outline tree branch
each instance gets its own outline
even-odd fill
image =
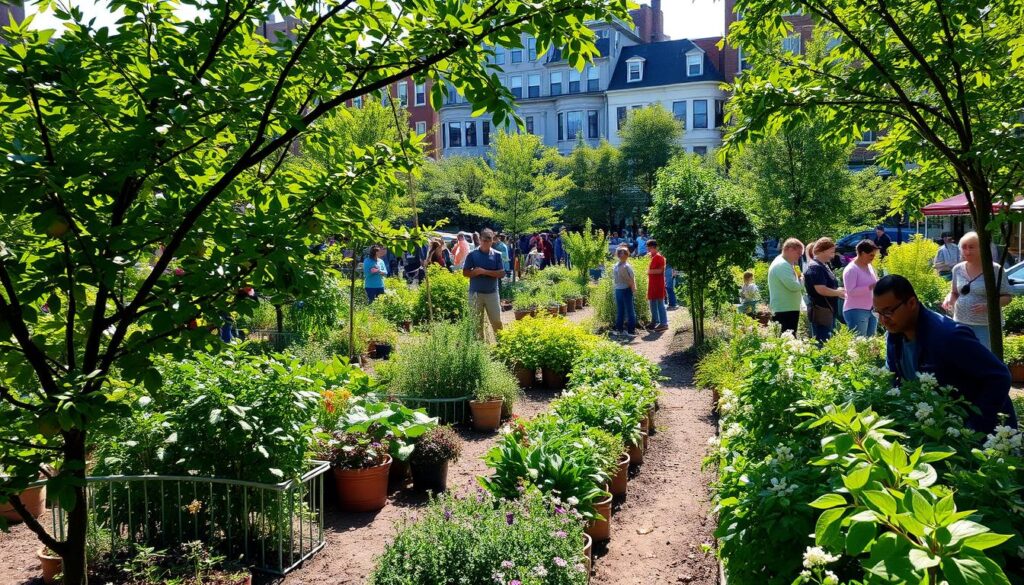
[[[13,495],[8,498],[8,501],[22,519],[29,530],[36,534],[42,544],[57,554],[62,554],[66,549],[66,543],[59,542],[50,535],[39,523],[26,508],[18,495]]]
[[[47,364],[47,357],[32,339],[22,316],[22,308],[19,302],[11,279],[4,262],[0,259],[0,281],[7,295],[6,301],[0,294],[0,311],[6,313],[11,330],[22,349],[22,353],[32,366],[36,373],[44,390],[48,395],[57,392],[57,385],[53,377],[53,373]]]
[[[39,410],[37,406],[22,401],[14,397],[10,389],[6,387],[0,386],[0,398],[6,401],[16,407],[34,412]]]

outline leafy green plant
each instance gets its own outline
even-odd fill
[[[357,469],[367,469],[385,463],[389,454],[389,445],[387,440],[377,440],[370,434],[366,432],[351,432],[337,431],[327,440],[319,439],[315,448],[315,453],[318,459],[327,461],[335,468],[352,470]]]
[[[593,386],[608,380],[616,380],[642,388],[654,389],[662,378],[659,367],[647,358],[630,349],[610,341],[597,341],[578,356],[573,363],[569,376],[569,385],[570,389],[586,386]]]
[[[826,425],[835,432],[822,441],[824,457],[814,461],[815,465],[835,468],[841,478],[834,489],[809,504],[822,511],[815,525],[815,544],[830,551],[860,558],[865,574],[890,582],[915,583],[1010,583],[1001,567],[983,552],[1009,540],[1013,534],[997,534],[972,519],[975,510],[958,511],[952,489],[939,483],[933,464],[954,455],[951,451],[908,449],[898,442],[899,433],[889,427],[890,422],[871,410],[859,411],[850,402],[840,407],[827,406],[824,415],[812,423],[811,427]],[[800,582],[812,581],[803,577]]]
[[[469,281],[460,273],[453,273],[435,263],[428,267],[429,289],[429,295],[425,285],[416,299],[413,309],[414,320],[418,323],[428,322],[431,316],[428,304],[428,299],[433,309],[433,320],[456,322],[466,314],[468,305],[467,296]]]
[[[461,454],[462,442],[460,438],[450,426],[436,426],[425,433],[415,442],[415,449],[410,458],[410,463],[417,465],[434,465],[457,460]]]
[[[581,550],[584,542],[582,523],[566,510],[551,503],[535,489],[530,489],[514,500],[504,500],[482,492],[470,497],[442,494],[434,498],[416,521],[407,520],[398,526],[398,533],[377,562],[369,581],[373,585],[436,585],[450,582],[454,575],[468,583],[511,583],[561,585],[585,585],[589,579]]]
[[[504,364],[490,359],[486,364],[483,377],[480,384],[475,393],[475,399],[483,401],[494,400],[500,398],[503,402],[502,406],[503,414],[510,416],[522,396],[522,392],[515,377]]]
[[[576,282],[585,285],[590,279],[590,270],[596,268],[602,264],[607,257],[608,241],[604,231],[599,229],[594,231],[591,219],[588,217],[581,232],[563,232],[562,237],[565,248],[571,259],[574,269],[577,273]]]
[[[938,252],[938,244],[919,234],[913,236],[909,242],[890,246],[887,256],[880,263],[881,271],[887,274],[898,274],[907,278],[911,283],[920,301],[930,308],[937,308],[949,290],[949,283],[940,277],[933,267],[932,262]]]
[[[372,437],[375,441],[388,444],[389,452],[396,461],[407,461],[413,452],[418,439],[438,426],[438,419],[427,415],[425,411],[419,409],[414,410],[397,403],[362,400],[349,408],[339,421],[340,430],[350,433],[365,433]]]
[[[1005,320],[1004,327],[1006,334],[1024,334],[1024,297],[1020,296],[1014,296],[1010,303],[1003,308],[1003,316]]]
[[[574,361],[586,352],[588,348],[598,341],[597,337],[587,331],[581,326],[561,317],[546,317],[528,318],[520,321],[515,324],[524,327],[532,327],[536,329],[536,346],[533,350],[539,367],[550,369],[559,373],[568,373],[571,369]]]
[[[624,445],[639,445],[641,437],[640,420],[647,415],[646,410],[639,413],[638,409],[630,408],[620,399],[592,391],[580,390],[582,391],[567,392],[552,404],[552,411],[566,421],[581,423],[591,427],[599,428],[615,436]]]
[[[397,354],[391,361],[394,365],[388,369],[388,385],[391,391],[402,397],[429,398],[451,398],[473,395],[481,384],[491,358],[485,345],[478,341],[472,321],[467,318],[455,323],[433,323],[427,331],[413,337],[401,345]]]
[[[1004,341],[1004,359],[1007,365],[1024,365],[1024,336],[1007,336]]]
[[[377,297],[370,307],[371,312],[379,316],[395,326],[401,326],[403,323],[413,321],[413,309],[418,300],[418,291],[411,290],[404,282],[399,280],[397,284],[390,281],[398,279],[387,279],[385,293]]]

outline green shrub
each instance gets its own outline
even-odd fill
[[[433,308],[433,320],[454,322],[459,320],[467,313],[469,280],[458,273],[452,273],[436,264],[428,267],[428,275],[430,283],[430,294],[427,293],[426,283],[422,284],[420,293],[416,299],[413,312],[414,320],[418,323],[429,321],[428,296]]]
[[[658,381],[662,379],[659,366],[630,349],[609,341],[597,341],[577,357],[573,364],[569,377],[569,388],[574,389],[586,386],[594,386],[609,380],[616,380],[647,389],[656,388]]]
[[[1007,365],[1024,365],[1024,336],[1007,336],[1004,340],[1004,360]]]
[[[404,322],[413,320],[413,310],[418,300],[418,290],[409,289],[404,282],[398,279],[387,279],[385,293],[377,297],[370,307],[371,312],[386,320],[395,326],[401,326]],[[398,282],[392,283],[393,280]]]
[[[348,288],[340,281],[329,275],[324,275],[321,281],[321,285],[317,293],[306,298],[295,301],[287,309],[288,325],[288,330],[308,335],[313,334],[321,334],[331,331],[348,312],[349,302]]]
[[[499,332],[496,354],[509,365],[519,364],[529,369],[548,368],[560,373],[568,373],[572,367],[573,361],[598,341],[597,337],[587,332],[584,328],[561,317],[544,315],[539,317],[527,317],[511,324]]]
[[[611,328],[614,324],[616,316],[616,310],[614,290],[614,279],[612,269],[613,264],[609,264],[591,297],[591,301],[595,309],[596,323],[606,328]],[[650,258],[631,258],[629,261],[633,268],[636,280],[637,288],[634,295],[634,302],[638,323],[650,322],[651,316],[649,304],[646,297],[648,282],[647,271],[649,267]]]
[[[743,274],[746,270],[751,270],[754,274],[754,283],[760,291],[761,296],[763,300],[767,300],[768,296],[768,270],[771,265],[767,262],[755,261],[752,266],[744,268],[734,266],[730,269],[733,276],[738,295],[738,289],[744,285]],[[837,278],[841,278],[840,274],[837,271]]]
[[[556,415],[569,422],[581,423],[589,427],[599,428],[613,435],[622,445],[638,445],[641,438],[640,421],[647,414],[645,409],[642,413],[626,405],[623,400],[595,392],[577,391],[567,393],[552,403],[552,410]]]
[[[1004,331],[1007,334],[1024,334],[1024,296],[1015,296],[1008,305],[1003,308],[1003,316],[1005,320]]]
[[[934,308],[939,305],[949,290],[950,284],[939,276],[932,266],[932,262],[938,250],[938,244],[918,234],[908,242],[891,246],[886,257],[880,263],[881,271],[887,274],[898,274],[904,276],[911,282],[918,297],[927,307]]]
[[[504,415],[511,415],[522,394],[515,376],[510,372],[506,366],[494,360],[488,360],[484,372],[483,378],[475,394],[477,400],[492,400],[500,398],[503,402],[502,410]]]
[[[490,357],[486,346],[478,341],[472,321],[467,318],[455,323],[434,322],[426,332],[415,335],[399,347],[399,351],[391,360],[393,366],[384,369],[390,389],[399,396],[421,398],[450,398],[475,395],[485,375]]]
[[[584,537],[581,524],[576,518],[553,505],[533,489],[516,500],[501,500],[485,493],[477,497],[459,497],[444,493],[433,500],[417,521],[406,520],[399,525],[396,537],[377,561],[369,580],[372,585],[436,585],[456,582],[473,584],[521,582],[525,584],[570,585],[586,585],[588,576],[582,555]]]

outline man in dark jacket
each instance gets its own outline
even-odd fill
[[[1007,415],[1007,425],[1017,428],[1017,419],[1009,394],[1011,379],[1008,369],[995,355],[979,342],[971,329],[920,305],[912,284],[904,277],[897,275],[887,275],[877,282],[873,294],[873,304],[881,322],[887,331],[887,366],[897,376],[897,383],[907,380],[916,381],[919,373],[929,373],[934,375],[940,385],[952,387],[980,412],[970,414],[966,422],[969,427],[983,433],[991,433],[999,421],[999,415]]]

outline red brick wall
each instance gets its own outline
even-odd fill
[[[731,83],[735,78],[739,68],[739,53],[737,48],[727,44],[724,50],[725,55],[721,58],[722,66],[722,71],[727,81]],[[811,39],[814,29],[812,17],[805,15],[785,17],[793,26],[793,32],[802,35],[802,50],[805,50],[807,42]],[[731,24],[736,21],[735,8],[735,0],[725,0],[724,7],[724,14],[725,32],[727,36]]]

